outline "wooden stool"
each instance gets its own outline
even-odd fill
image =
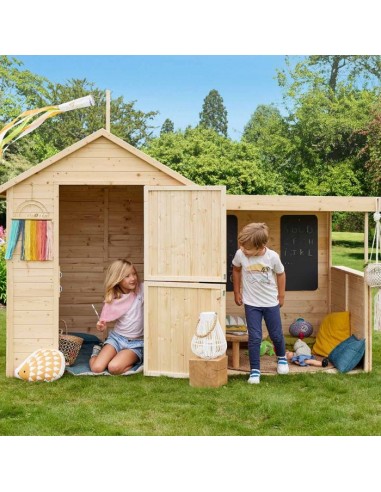
[[[240,364],[240,343],[243,342],[248,342],[248,334],[240,335],[226,334],[226,338],[227,342],[232,342],[232,368],[234,369],[238,369]]]
[[[228,380],[227,373],[227,356],[224,355],[217,358],[208,360],[197,357],[191,358],[189,361],[189,371],[190,385],[194,387],[218,387],[227,384]]]

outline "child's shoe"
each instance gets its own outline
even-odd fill
[[[278,357],[277,368],[277,373],[283,375],[288,374],[289,372],[289,366],[286,357]]]
[[[100,345],[94,345],[93,348],[92,353],[90,357],[98,356],[102,348]]]
[[[260,382],[260,371],[256,369],[252,369],[250,373],[250,376],[247,382],[250,384],[259,384]]]

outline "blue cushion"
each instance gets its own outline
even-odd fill
[[[347,372],[355,368],[361,360],[364,355],[365,351],[365,339],[358,339],[353,335],[343,341],[339,344],[332,350],[328,356],[328,358],[333,365],[337,368],[339,372]]]

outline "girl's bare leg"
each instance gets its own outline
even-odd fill
[[[110,373],[115,375],[122,374],[130,369],[134,365],[135,365],[138,360],[138,357],[134,351],[128,349],[124,349],[119,352],[108,364],[108,370]]]
[[[109,344],[105,344],[102,348],[98,355],[90,358],[89,364],[92,372],[96,373],[100,373],[104,371],[108,366],[111,360],[116,357],[117,353],[114,347]]]

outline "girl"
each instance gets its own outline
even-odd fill
[[[132,263],[126,260],[116,260],[108,268],[105,280],[105,300],[103,308],[96,326],[99,331],[103,332],[107,327],[106,323],[116,320],[114,327],[110,332],[102,347],[95,345],[89,363],[92,372],[100,373],[106,370],[115,375],[125,373],[138,363],[143,364],[143,349],[144,345],[143,334],[143,286],[140,282],[135,268]]]

